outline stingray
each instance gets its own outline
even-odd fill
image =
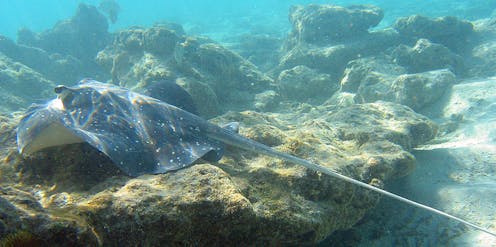
[[[110,158],[115,165],[128,175],[133,177],[145,174],[157,174],[185,168],[192,165],[200,159],[215,162],[222,158],[224,146],[229,145],[284,160],[379,193],[383,195],[465,224],[496,237],[496,234],[487,229],[442,211],[408,199],[341,174],[329,168],[273,149],[265,145],[244,137],[236,133],[236,125],[232,124],[222,127],[212,124],[198,116],[166,102],[113,85],[86,79],[74,87],[60,86],[55,87],[56,98],[44,104],[31,107],[20,121],[17,132],[18,151],[25,156],[48,147],[86,142]],[[177,87],[166,86],[171,90]],[[173,93],[167,97],[174,97]]]

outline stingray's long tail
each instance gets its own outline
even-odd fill
[[[403,202],[418,208],[424,209],[431,212],[454,220],[496,237],[496,233],[477,225],[442,211],[414,201],[395,194],[360,181],[338,173],[328,168],[288,154],[277,151],[265,145],[239,135],[233,133],[228,130],[216,127],[209,126],[207,135],[212,138],[233,146],[243,149],[265,154],[269,156],[275,157],[303,166],[312,170],[317,171],[362,187],[376,192],[386,196]]]

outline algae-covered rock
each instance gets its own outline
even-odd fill
[[[44,78],[42,75],[28,67],[20,63],[15,62],[0,53],[0,98],[2,99],[2,103],[0,106],[0,112],[7,113],[27,107],[34,102],[39,102],[40,99],[46,99],[50,96],[54,86],[53,82]]]
[[[293,100],[317,103],[327,99],[339,88],[337,80],[333,78],[328,74],[318,73],[317,71],[301,65],[288,70],[285,70],[280,73],[277,80],[277,84],[282,97]]]
[[[457,73],[462,73],[463,65],[462,57],[452,52],[446,47],[440,44],[432,43],[428,40],[424,39],[419,39],[416,43],[414,47],[411,48],[405,45],[398,46],[393,52],[393,57],[397,63],[407,68],[409,73],[417,73],[440,69],[450,69]]]
[[[471,35],[473,34],[473,24],[464,20],[459,20],[458,18],[449,16],[436,18],[431,18],[418,15],[411,15],[413,16],[400,18],[395,22],[394,27],[400,34],[415,39],[424,38],[436,43],[442,44],[457,53],[464,51]]]
[[[62,228],[79,229],[62,240],[70,244],[72,237],[80,237],[82,244],[98,242],[106,246],[129,245],[157,245],[164,243],[183,245],[200,243],[210,245],[245,243],[249,245],[266,244],[315,244],[334,231],[348,228],[357,223],[379,200],[377,194],[293,164],[228,147],[226,156],[216,164],[199,164],[174,172],[130,178],[107,170],[113,167],[105,157],[98,158],[97,150],[87,150],[88,145],[76,144],[47,150],[15,162],[16,171],[10,171],[4,159],[0,165],[0,171],[15,174],[11,183],[18,184],[16,194],[8,193],[7,202],[16,202],[22,198],[20,194],[32,197],[33,205],[46,216],[39,224],[41,228],[60,222],[78,222],[77,226],[63,223]],[[434,124],[406,107],[392,103],[380,102],[371,104],[354,105],[337,110],[332,107],[320,106],[306,113],[264,114],[250,111],[226,114],[214,121],[221,123],[236,121],[242,122],[241,134],[279,150],[310,160],[376,186],[382,186],[383,181],[406,175],[413,169],[415,162],[408,150],[432,138],[437,130]],[[49,245],[57,243],[53,238],[43,238]],[[38,234],[31,225],[24,229]],[[6,204],[0,204],[1,210],[9,210]]]
[[[352,5],[347,7],[343,7],[334,5],[323,5],[311,4],[306,6],[293,6],[290,11],[289,17],[293,27],[292,35],[296,39],[309,43],[324,44],[335,41],[339,41],[350,38],[354,38],[367,33],[368,29],[377,25],[383,19],[383,11],[378,7],[371,5]]]

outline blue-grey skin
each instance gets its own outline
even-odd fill
[[[85,80],[75,87],[60,86],[56,88],[58,98],[45,104],[32,108],[20,122],[17,135],[18,147],[21,153],[31,141],[49,125],[58,123],[77,136],[106,155],[123,171],[131,176],[138,176],[144,174],[156,174],[179,169],[190,165],[202,157],[209,161],[216,161],[221,158],[223,151],[223,143],[210,138],[201,132],[206,121],[197,116],[176,107],[150,97],[139,94],[120,87],[89,80]]]
[[[274,150],[267,146],[239,135],[231,130],[214,125],[191,113],[153,98],[130,91],[124,88],[91,80],[84,80],[74,87],[58,86],[55,90],[59,97],[43,105],[32,108],[20,122],[17,136],[19,152],[24,153],[25,149],[36,150],[41,148],[32,147],[33,143],[43,146],[42,142],[36,143],[37,138],[48,132],[52,135],[58,134],[68,141],[63,143],[86,142],[105,154],[122,170],[131,176],[162,173],[190,166],[197,160],[206,156],[213,161],[221,159],[223,143],[258,153],[282,159],[354,184],[408,204],[457,221],[475,228],[496,237],[496,234],[484,228],[428,206],[424,205],[338,173],[328,168],[285,153]],[[74,137],[66,137],[72,133]]]

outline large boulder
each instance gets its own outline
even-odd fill
[[[482,77],[486,76],[488,77],[496,75],[496,44],[495,40],[496,36],[496,18],[494,17],[492,18],[479,20],[474,22],[474,27],[477,38],[476,42],[471,46],[472,49],[466,58],[467,70],[467,76],[472,77]]]
[[[448,69],[435,70],[420,73],[408,74],[404,68],[394,63],[391,58],[383,57],[373,57],[354,60],[345,71],[344,77],[341,81],[341,92],[357,93],[355,99],[358,103],[369,102],[374,102],[380,100],[399,103],[408,106],[417,111],[418,111],[441,98],[444,92],[452,85],[456,83],[456,76]]]
[[[406,105],[415,110],[420,110],[440,99],[448,88],[456,83],[456,76],[450,71],[445,69],[443,70],[437,70],[414,74],[407,74],[398,76],[392,85],[391,92],[394,96],[395,102]]]
[[[293,30],[288,36],[284,45],[279,64],[273,71],[276,77],[282,71],[301,65],[314,69],[321,73],[329,74],[336,78],[340,77],[349,61],[360,58],[378,54],[385,51],[389,48],[397,46],[402,42],[399,35],[395,30],[387,29],[369,32],[369,28],[378,24],[382,18],[383,14],[380,8],[370,5],[354,5],[345,8],[333,5],[316,5],[312,4],[307,6],[296,6],[292,8],[290,16]]]
[[[96,151],[83,144],[48,149],[25,159],[0,159],[0,171],[6,179],[0,180],[3,202],[0,206],[5,215],[0,221],[9,229],[1,233],[0,237],[20,230],[18,222],[25,223],[23,230],[49,245],[69,243],[76,238],[81,245],[92,245],[96,243],[107,246],[128,245],[157,245],[161,243],[191,244],[200,243],[212,245],[243,243],[249,245],[284,244],[315,244],[334,231],[348,228],[357,223],[378,201],[379,195],[296,165],[248,152],[229,148],[225,157],[216,164],[199,164],[171,173],[130,178],[110,169],[113,165]],[[368,183],[379,186],[386,180],[406,175],[413,169],[416,159],[407,151],[435,136],[436,128],[431,121],[403,106],[391,103],[381,102],[371,104],[355,105],[335,111],[320,107],[304,115],[297,111],[285,114],[262,114],[254,112],[228,113],[214,122],[242,121],[241,134],[285,152],[311,160]],[[36,229],[50,229],[54,224],[70,233],[59,239]],[[28,207],[38,208],[35,214],[19,215],[17,211],[27,212],[23,202],[29,203]],[[34,224],[33,215],[45,215]],[[15,139],[8,137],[8,145],[15,145]],[[68,226],[60,221],[78,223]]]
[[[279,64],[275,71],[279,72],[285,69],[289,69],[299,65],[303,65],[317,70],[321,73],[325,73],[330,74],[335,77],[340,77],[349,61],[362,57],[372,56],[383,52],[390,48],[398,46],[401,42],[398,33],[390,29],[386,29],[365,34],[347,42],[332,45],[322,46],[317,46],[305,44],[300,44],[291,48],[281,55]]]
[[[366,34],[369,28],[373,27],[379,24],[383,17],[383,10],[377,7],[370,5],[352,5],[347,7],[343,7],[334,5],[323,5],[312,4],[305,6],[293,6],[290,10],[289,18],[293,26],[293,30],[291,34],[294,39],[313,44],[328,44],[337,41],[342,41],[348,39],[354,39],[358,36]]]
[[[341,80],[341,91],[355,93],[359,91],[363,91],[365,87],[370,88],[379,83],[380,83],[379,87],[383,87],[383,85],[389,86],[389,83],[393,81],[399,75],[407,73],[407,71],[402,67],[393,62],[391,58],[378,56],[372,57],[357,59],[349,62]],[[377,96],[377,100],[381,99],[386,101],[385,94],[381,94]],[[388,90],[372,89],[377,92],[385,92]]]
[[[410,47],[403,45],[398,46],[393,52],[393,57],[398,64],[407,68],[409,73],[417,73],[440,69],[449,69],[459,74],[463,74],[463,61],[462,57],[454,53],[446,47],[440,44],[433,43],[425,39],[419,39],[416,43],[414,47]]]
[[[466,47],[473,32],[473,26],[470,22],[453,17],[447,16],[445,17],[433,18],[417,15],[412,15],[414,16],[400,18],[396,21],[393,27],[402,35],[416,40],[422,38],[424,38],[436,43],[442,44],[458,54],[464,52]]]

